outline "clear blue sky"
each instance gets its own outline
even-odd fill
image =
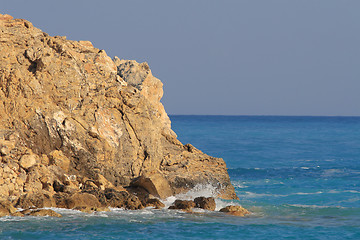
[[[24,18],[31,21],[35,26],[52,35],[64,35],[73,40],[90,40],[96,48],[105,49],[109,56],[148,62],[154,75],[164,82],[165,95],[162,101],[169,114],[215,114],[238,115],[353,115],[360,116],[360,1],[336,0],[271,1],[243,0],[222,0],[154,1],[146,0],[108,1],[88,0],[36,1],[0,0],[0,11],[18,18]]]

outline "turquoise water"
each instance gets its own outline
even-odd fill
[[[189,142],[201,150],[211,155],[223,158],[227,164],[231,180],[240,199],[231,203],[244,205],[254,213],[250,217],[242,218],[228,216],[215,212],[202,212],[191,214],[168,210],[147,209],[139,211],[126,211],[114,208],[110,213],[87,214],[69,210],[59,210],[65,216],[61,219],[30,217],[22,218],[10,217],[0,218],[0,239],[172,239],[176,238],[187,239],[360,239],[360,117],[292,117],[218,116],[171,116],[173,129],[184,144]],[[183,198],[212,194],[212,186],[199,186],[196,190],[178,198]],[[217,201],[218,208],[230,203],[225,201]],[[167,205],[174,199],[169,199]]]

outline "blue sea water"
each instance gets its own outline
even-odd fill
[[[192,144],[207,154],[223,158],[227,165],[231,180],[239,197],[239,201],[217,201],[218,207],[228,204],[239,204],[251,210],[254,214],[244,218],[229,216],[215,212],[202,212],[191,214],[169,210],[146,209],[139,211],[128,211],[116,209],[106,213],[87,214],[69,210],[60,210],[64,217],[59,219],[47,217],[10,217],[0,218],[0,239],[219,239],[360,239],[360,117],[291,117],[269,116],[171,116],[172,126],[180,141]],[[213,193],[210,186],[201,186],[187,195],[191,197]]]

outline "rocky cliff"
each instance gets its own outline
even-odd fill
[[[198,184],[211,184],[218,189],[220,197],[230,199],[237,198],[230,181],[223,159],[211,157],[198,150],[190,144],[184,145],[177,140],[176,135],[171,129],[171,123],[160,101],[163,94],[161,81],[153,76],[147,63],[139,63],[129,60],[111,59],[104,50],[97,49],[88,41],[72,41],[60,36],[51,37],[24,19],[14,19],[8,15],[0,15],[0,199],[6,199],[19,206],[35,205],[35,199],[45,201],[49,200],[47,205],[69,207],[70,198],[77,194],[92,194],[100,199],[98,191],[105,191],[106,197],[116,193],[143,195],[151,195],[161,198],[187,191]],[[61,198],[65,194],[68,198],[65,205]]]

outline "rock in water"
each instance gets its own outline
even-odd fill
[[[169,207],[169,209],[176,209],[188,211],[190,211],[197,205],[193,202],[195,201],[187,200],[175,200],[175,201],[172,206]]]
[[[207,210],[214,211],[216,207],[215,199],[212,197],[198,197],[194,199],[194,203],[195,202],[197,208],[201,208]]]
[[[246,215],[247,215],[252,213],[250,212],[246,209],[240,206],[237,206],[232,205],[228,206],[219,210],[221,211],[219,212],[223,212],[230,215],[238,216],[242,217]]]
[[[171,123],[160,101],[163,94],[162,84],[160,80],[153,76],[148,64],[116,58],[111,59],[104,50],[96,49],[89,41],[72,41],[60,36],[52,37],[36,28],[28,21],[0,14],[0,139],[1,143],[0,166],[0,199],[8,199],[14,203],[24,194],[37,193],[47,194],[54,197],[57,205],[66,206],[62,201],[61,194],[74,194],[90,184],[94,189],[99,188],[103,190],[109,187],[127,187],[137,180],[136,187],[142,187],[155,196],[162,197],[185,192],[198,184],[211,184],[218,187],[220,197],[231,199],[237,198],[227,172],[224,160],[206,155],[189,144],[185,146],[177,140],[176,135],[171,129]],[[23,204],[33,204],[33,198]]]
[[[29,215],[32,216],[43,216],[58,217],[62,217],[62,215],[50,209],[38,209],[40,210],[35,210],[30,212]]]

